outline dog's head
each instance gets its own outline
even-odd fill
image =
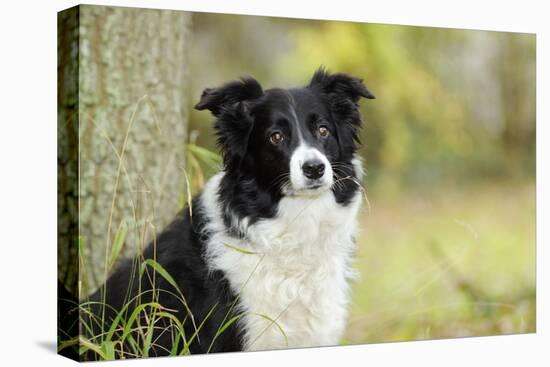
[[[209,109],[217,119],[215,125],[226,172],[232,172],[244,178],[253,178],[261,188],[282,196],[314,196],[336,187],[335,182],[347,175],[354,175],[351,163],[359,141],[358,135],[361,124],[358,102],[361,97],[374,98],[360,79],[341,73],[331,74],[320,68],[313,76],[308,86],[299,88],[264,90],[254,78],[246,78],[228,83],[218,88],[207,88],[194,108],[200,110]]]

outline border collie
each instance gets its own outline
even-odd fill
[[[258,81],[250,77],[228,83],[218,88],[206,88],[195,108],[209,111],[216,117],[215,128],[223,159],[223,169],[208,181],[203,191],[192,203],[192,211],[184,209],[144,252],[143,258],[154,258],[175,280],[193,316],[192,323],[173,286],[161,276],[157,276],[155,286],[160,304],[173,311],[180,320],[187,319],[184,326],[187,336],[193,335],[196,326],[204,321],[197,338],[190,345],[190,353],[272,349],[336,345],[345,327],[349,292],[348,282],[353,275],[351,266],[358,213],[362,199],[359,183],[362,175],[361,161],[355,156],[361,124],[358,102],[361,97],[374,99],[360,79],[341,73],[332,74],[321,68],[314,74],[308,86],[299,88],[263,90]],[[129,259],[118,268],[92,300],[106,299],[105,320],[110,320],[138,290],[151,290],[150,282],[143,280],[141,285]],[[161,330],[156,335],[151,355],[166,355],[172,347],[172,335]],[[219,335],[220,325],[234,318],[233,322]]]

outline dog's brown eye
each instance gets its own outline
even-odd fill
[[[270,142],[275,145],[277,145],[281,143],[284,139],[283,135],[279,132],[274,132],[270,137]]]
[[[330,132],[326,126],[320,126],[318,130],[321,137],[327,137],[330,133]]]

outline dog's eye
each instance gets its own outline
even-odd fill
[[[277,145],[281,143],[284,139],[283,135],[280,132],[276,132],[272,134],[269,139],[272,144]]]
[[[320,126],[318,129],[319,133],[321,137],[325,137],[329,136],[330,132],[328,128],[325,126]]]

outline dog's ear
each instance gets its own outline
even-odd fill
[[[337,73],[331,74],[321,67],[314,74],[308,87],[320,89],[323,93],[338,95],[347,97],[355,103],[362,97],[369,99],[375,99],[375,97],[366,87],[361,79],[356,78],[344,73]]]
[[[367,89],[362,80],[344,73],[337,73],[331,74],[321,67],[314,74],[308,87],[319,92],[326,100],[330,108],[332,115],[341,127],[338,130],[338,137],[340,141],[340,147],[343,155],[349,157],[354,154],[360,141],[359,136],[359,130],[362,124],[358,106],[358,102],[361,97],[369,99],[375,99],[374,95]]]
[[[258,81],[251,77],[244,77],[240,80],[230,82],[218,88],[206,88],[203,92],[199,101],[194,107],[198,110],[207,110],[211,111],[213,115],[217,117],[225,111],[229,111],[238,107],[239,103],[245,101],[250,101],[259,98],[264,94],[261,86]]]
[[[208,88],[203,91],[200,101],[195,106],[196,109],[201,110],[207,109],[211,111],[213,115],[217,117],[214,126],[217,138],[217,143],[221,151],[223,158],[225,167],[230,171],[237,171],[246,153],[249,138],[253,125],[253,119],[250,113],[250,108],[254,101],[262,97],[264,93],[260,84],[253,78],[249,77],[245,77],[240,80],[230,82],[218,88]]]

